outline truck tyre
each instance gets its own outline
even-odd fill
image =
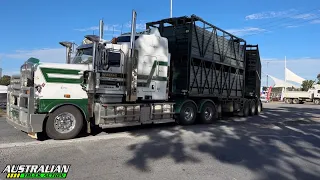
[[[285,99],[285,103],[290,104],[292,103],[292,99],[288,98],[289,99]]]
[[[257,100],[256,103],[256,110],[255,114],[258,115],[261,113],[262,109],[262,104],[260,100]]]
[[[210,102],[206,102],[202,107],[200,113],[200,119],[201,123],[208,124],[212,123],[216,118],[217,116],[217,111],[215,105]]]
[[[316,105],[320,105],[320,99],[315,99],[314,102]]]
[[[45,129],[48,136],[53,139],[60,140],[71,139],[77,136],[81,130],[83,126],[83,117],[80,111],[75,107],[71,105],[65,105],[67,106],[62,106],[57,109],[52,113],[49,116],[47,120]]]
[[[185,103],[182,107],[180,111],[179,120],[179,124],[184,125],[190,125],[195,123],[195,121],[197,113],[197,107],[193,104],[195,103],[190,102],[186,102],[188,103]]]
[[[255,115],[256,111],[256,104],[255,100],[250,100],[250,108],[249,115],[251,116]]]
[[[247,100],[246,102],[245,100],[242,111],[243,117],[247,117],[249,114],[250,108],[250,104],[248,103],[251,103]]]
[[[299,104],[300,103],[299,99],[293,99],[292,103],[293,101],[293,104]]]

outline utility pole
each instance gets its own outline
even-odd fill
[[[286,73],[286,68],[287,70],[286,65],[286,55],[285,57],[285,61],[284,59],[285,66],[284,64],[285,68],[285,72],[284,70],[285,74],[285,93],[287,88],[287,83],[286,78],[287,80]]]
[[[170,0],[170,18],[172,18],[172,1],[174,0]]]
[[[268,86],[268,73],[267,75],[267,88]],[[267,60],[267,69],[268,67],[269,62]]]

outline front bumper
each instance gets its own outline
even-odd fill
[[[43,128],[43,123],[45,119],[46,115],[47,114],[33,114],[35,113],[35,109],[34,88],[32,87],[22,87],[18,85],[14,84],[8,86],[7,99],[7,117],[6,119],[8,123],[18,129],[28,133],[35,132],[42,132]]]
[[[43,130],[43,123],[46,116],[46,114],[30,114],[29,123],[26,125],[21,124],[21,120],[19,121],[15,121],[15,120],[8,117],[6,119],[7,123],[13,126],[17,129],[28,133],[35,132],[42,132]]]

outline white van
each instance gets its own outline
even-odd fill
[[[1,85],[0,86],[0,107],[1,109],[5,109],[7,104],[7,86]]]

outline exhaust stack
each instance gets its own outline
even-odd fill
[[[99,27],[99,31],[100,41],[103,40],[103,35],[104,31],[103,27],[104,29],[104,24],[103,20],[100,20]]]
[[[135,42],[136,28],[136,18],[137,14],[135,10],[133,10],[132,13],[131,29],[131,36],[130,43],[130,47],[132,51],[131,52],[131,57],[134,57]]]
[[[130,61],[127,62],[128,68],[127,88],[127,92],[126,101],[130,101],[133,102],[137,100],[137,60],[135,57],[135,45],[136,27],[136,18],[137,14],[134,9],[132,12],[131,30],[130,49]]]

